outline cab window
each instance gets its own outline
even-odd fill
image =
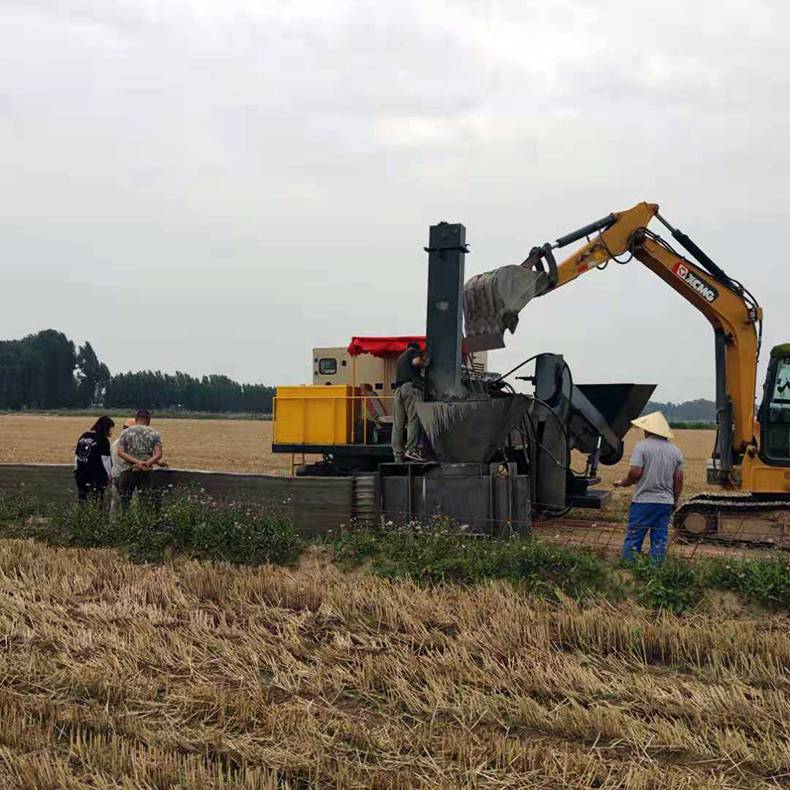
[[[765,416],[767,422],[766,443],[765,452],[769,458],[785,460],[790,459],[790,358],[780,359],[777,363],[771,391],[771,396]]]
[[[338,366],[336,358],[320,358],[318,362],[318,371],[320,375],[333,375],[337,373]]]

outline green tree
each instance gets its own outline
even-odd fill
[[[79,348],[76,358],[76,373],[78,385],[78,397],[79,405],[86,407],[101,403],[103,398],[105,388],[110,378],[110,372],[106,365],[100,362],[90,342],[86,341],[84,345]]]

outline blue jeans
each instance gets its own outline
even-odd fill
[[[657,565],[663,561],[666,551],[668,540],[668,526],[672,514],[673,506],[669,504],[643,503],[632,503],[629,510],[627,530],[622,550],[622,558],[626,561],[632,561],[640,553],[644,539],[648,531],[650,532],[650,560]]]

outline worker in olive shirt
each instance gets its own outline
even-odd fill
[[[136,412],[135,423],[124,431],[118,439],[117,455],[120,471],[118,478],[117,487],[123,511],[129,508],[134,491],[139,489],[141,498],[150,499],[151,487],[151,470],[162,458],[162,442],[159,432],[150,427],[151,413],[146,409],[141,409]]]
[[[420,435],[420,425],[416,408],[417,403],[423,400],[423,388],[422,370],[427,364],[427,358],[416,342],[410,342],[406,350],[399,357],[396,364],[395,394],[393,400],[393,419],[392,448],[395,461],[401,464],[404,460],[419,461],[425,460],[418,447]],[[404,431],[406,435],[406,441],[404,446]]]
[[[629,473],[624,479],[614,483],[615,487],[637,486],[629,511],[627,531],[622,550],[623,560],[632,561],[639,554],[646,534],[650,531],[650,559],[655,565],[663,561],[668,543],[668,527],[673,511],[678,506],[683,486],[683,456],[679,449],[669,441],[674,436],[662,412],[657,411],[632,421],[632,425],[643,430],[645,438],[636,445],[632,454]]]

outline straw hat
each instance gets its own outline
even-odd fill
[[[638,418],[630,422],[633,426],[649,433],[669,439],[673,439],[673,434],[666,419],[661,411],[656,411]]]

